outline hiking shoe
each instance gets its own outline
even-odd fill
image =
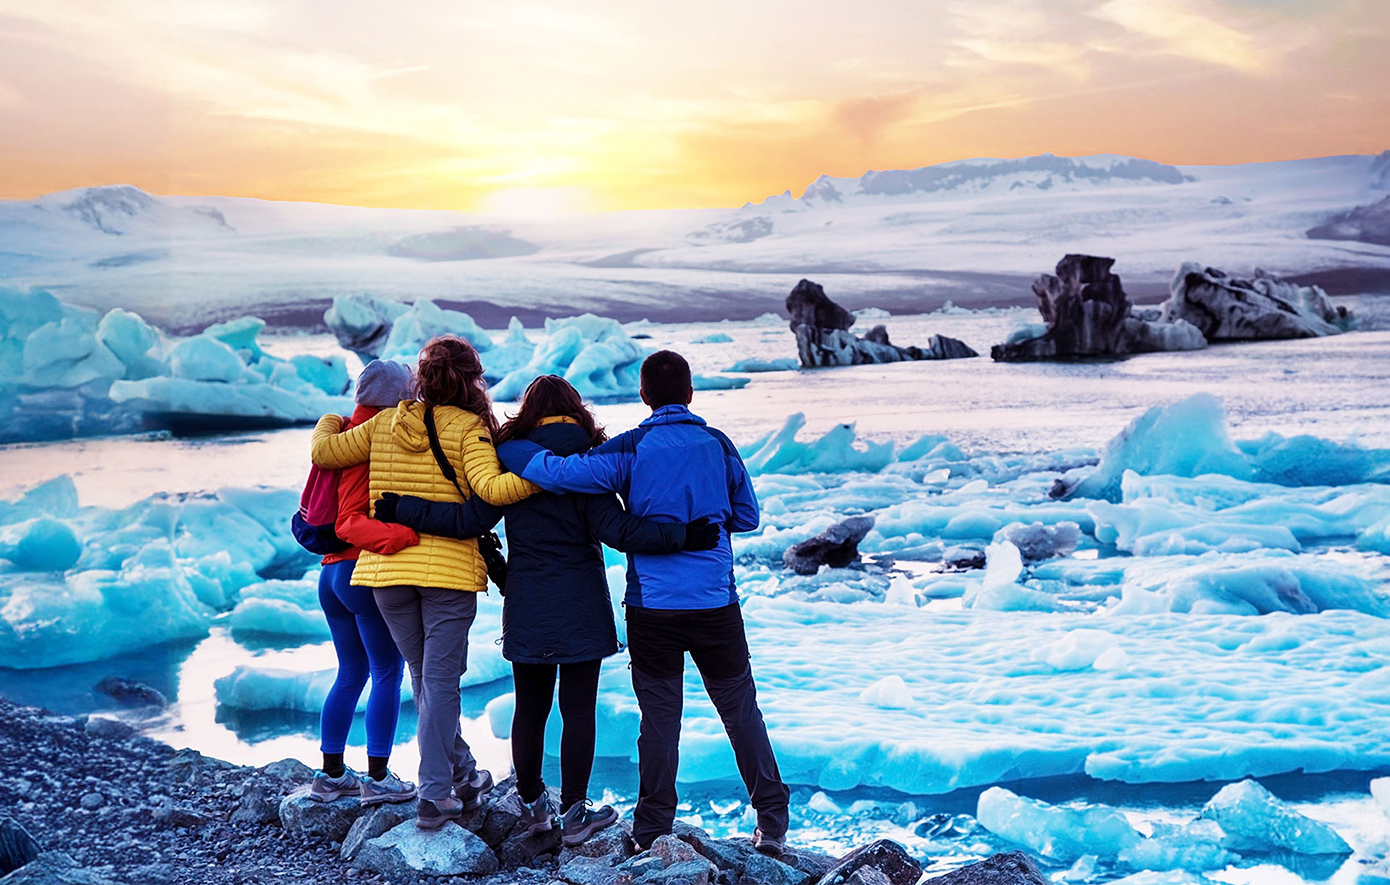
[[[760,829],[755,829],[752,839],[753,846],[758,852],[771,857],[780,857],[785,851],[785,836],[773,836],[764,832]]]
[[[618,814],[611,806],[605,805],[594,811],[588,799],[575,804],[561,816],[562,843],[566,846],[575,846],[583,842],[595,833],[615,823],[618,819]]]
[[[526,826],[530,835],[550,831],[554,825],[555,809],[547,792],[543,791],[539,797],[532,803],[521,801],[522,813],[520,823]]]
[[[367,807],[385,803],[402,803],[417,798],[417,789],[412,782],[404,781],[388,770],[385,778],[379,781],[369,777],[362,778],[360,805]]]
[[[331,802],[342,797],[361,795],[361,779],[358,774],[349,768],[345,768],[344,774],[338,777],[330,777],[321,770],[316,772],[308,794],[310,799],[321,802]]]
[[[463,803],[463,811],[473,811],[480,807],[484,799],[494,786],[493,779],[489,771],[477,768],[471,778],[454,784],[454,796]]]
[[[438,800],[419,799],[418,805],[417,824],[419,828],[427,830],[437,830],[449,821],[457,821],[462,815],[464,811],[463,803],[456,798],[450,797]]]

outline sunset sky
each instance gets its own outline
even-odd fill
[[[980,156],[1122,153],[1173,163],[1233,163],[1379,151],[1390,146],[1390,0],[889,0],[768,2],[764,0],[525,2],[280,0],[0,0],[0,198],[29,198],[65,188],[120,182],[164,194],[214,194],[394,207],[558,211],[739,205],[790,188],[796,195],[820,173],[840,176]]]

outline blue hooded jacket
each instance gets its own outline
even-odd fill
[[[665,522],[687,523],[703,517],[723,527],[719,544],[712,550],[657,555],[628,553],[626,605],[667,610],[698,610],[718,608],[737,602],[729,533],[753,531],[760,523],[759,507],[749,475],[733,443],[681,404],[660,407],[638,426],[582,454],[561,457],[526,439],[511,441],[498,448],[499,457],[506,468],[550,492],[588,493],[619,492],[633,515]]]

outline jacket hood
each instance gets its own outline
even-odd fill
[[[592,442],[588,434],[577,423],[557,422],[538,426],[525,437],[555,454],[563,457],[588,451],[592,446]]]
[[[692,413],[686,405],[667,405],[654,410],[651,416],[641,422],[640,426],[646,426],[666,424],[687,423],[705,426],[706,422],[698,416]]]
[[[396,409],[392,421],[391,428],[394,439],[402,449],[415,452],[430,452],[430,442],[424,419],[426,411],[426,405],[417,401],[399,403]],[[437,431],[442,434],[446,428],[459,421],[482,421],[477,416],[465,410],[449,406],[435,407],[434,416]]]

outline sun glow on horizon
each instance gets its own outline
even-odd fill
[[[828,0],[809,0],[793,13],[772,2],[714,0],[698,9],[626,0],[598,0],[579,8],[542,0],[484,8],[427,0],[387,16],[370,7],[340,7],[330,16],[304,0],[54,0],[40,4],[0,1],[0,198],[26,198],[80,186],[127,180],[155,193],[214,194],[385,207],[462,209],[516,217],[620,209],[735,206],[790,189],[797,193],[822,173],[838,177],[980,156],[1126,154],[1174,164],[1231,163],[1378,151],[1390,145],[1390,53],[1390,4],[1372,0],[1114,0],[872,0],[850,15]]]

